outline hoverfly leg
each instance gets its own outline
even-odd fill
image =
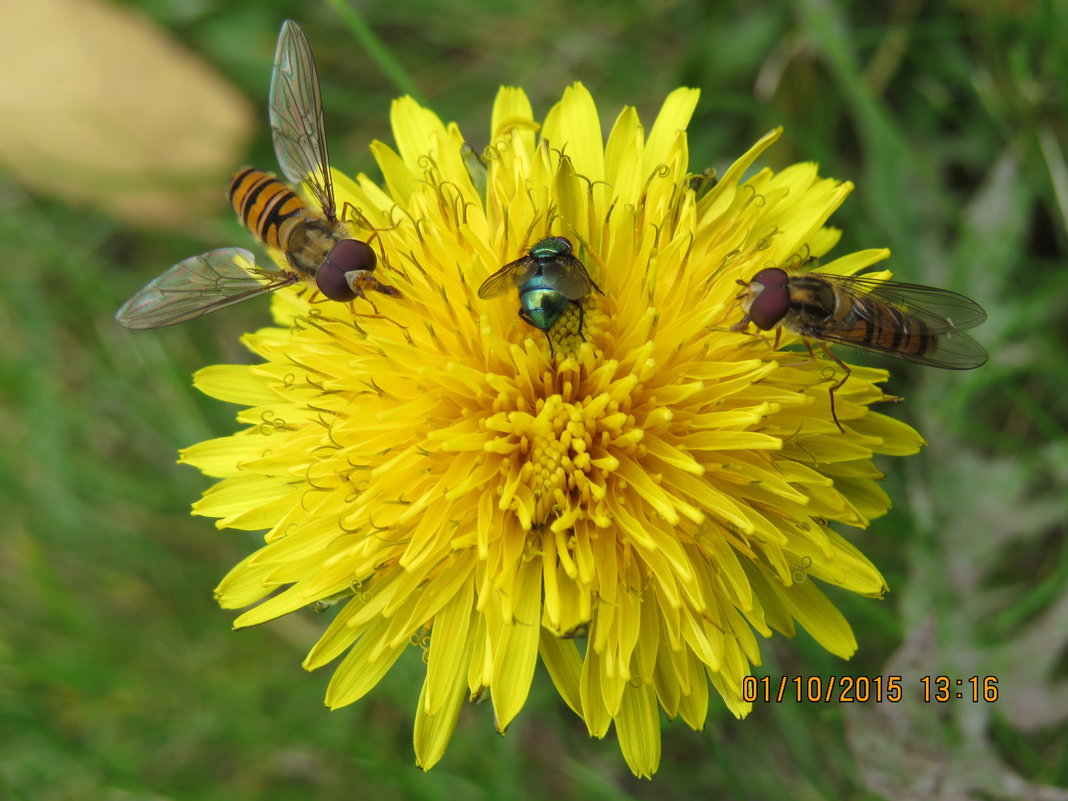
[[[744,332],[747,328],[751,318],[747,314],[739,321],[729,327],[730,332]]]
[[[378,238],[381,231],[387,231],[396,229],[399,223],[395,222],[388,227],[380,228],[373,225],[367,216],[357,207],[349,201],[345,201],[342,205],[342,211],[341,220],[351,225],[361,225],[368,230],[372,232],[368,240],[368,244]]]
[[[355,205],[348,201],[344,201],[342,205],[339,219],[351,225],[357,225],[361,224],[373,232],[369,240],[370,242],[378,236],[378,229],[371,225],[367,218]]]
[[[359,216],[358,212],[353,204],[346,200],[342,205],[339,220],[353,224]]]
[[[778,351],[780,347],[782,331],[782,327],[776,328],[776,333],[774,339],[769,341],[769,340],[763,331],[758,330],[753,333],[753,336],[761,340],[771,351]]]
[[[838,418],[836,413],[835,406],[834,393],[844,385],[850,376],[852,372],[851,368],[834,354],[826,344],[820,341],[818,343],[823,352],[838,365],[842,368],[844,375],[840,380],[834,382],[829,389],[830,408],[833,420],[840,431],[845,434],[845,430]],[[806,348],[814,360],[816,357],[811,345],[810,341],[806,339],[804,342]]]

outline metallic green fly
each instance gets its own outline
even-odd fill
[[[487,279],[479,288],[478,295],[484,299],[499,295],[513,287],[518,288],[520,305],[519,317],[532,326],[547,333],[571,304],[577,305],[580,314],[579,329],[581,333],[583,324],[583,308],[580,302],[592,290],[604,294],[591,278],[582,262],[573,255],[571,242],[567,238],[554,236],[540,240],[522,257],[507,264]]]

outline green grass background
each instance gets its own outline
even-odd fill
[[[488,705],[466,708],[445,759],[427,776],[413,766],[411,729],[422,666],[414,652],[363,703],[329,714],[321,704],[329,672],[306,674],[298,663],[325,623],[310,612],[236,634],[210,594],[218,579],[258,541],[187,515],[208,480],[174,463],[177,448],[234,431],[233,408],[194,392],[189,375],[203,365],[248,360],[236,338],[267,319],[266,301],[173,329],[132,335],[114,324],[112,312],[129,294],[172,262],[213,247],[244,243],[235,223],[225,239],[148,232],[27,192],[0,175],[0,797],[15,799],[623,799],[843,799],[1068,797],[1068,618],[1066,520],[1068,393],[1068,217],[1067,7],[1053,0],[972,2],[775,2],[412,0],[360,3],[360,18],[440,116],[458,121],[471,139],[484,138],[497,84],[523,85],[542,115],[569,82],[583,80],[609,122],[623,104],[634,104],[648,123],[668,90],[684,84],[703,89],[691,132],[692,166],[724,168],[768,128],[784,124],[787,134],[763,161],[773,167],[810,159],[858,188],[832,222],[846,230],[838,252],[888,245],[897,278],[961,290],[985,305],[990,319],[976,334],[992,352],[990,364],[971,374],[895,367],[890,389],[909,401],[889,411],[915,424],[931,443],[918,458],[881,461],[896,508],[854,539],[884,571],[893,591],[882,602],[833,593],[855,628],[862,649],[846,664],[822,652],[806,635],[767,642],[761,675],[997,675],[999,702],[918,705],[758,704],[749,720],[736,721],[716,702],[704,732],[665,722],[661,771],[651,783],[631,778],[612,739],[591,741],[540,670],[530,702],[505,739],[495,735]],[[403,90],[331,4],[246,0],[143,0],[132,4],[222,72],[264,110],[276,30],[287,16],[304,25],[320,63],[334,163],[349,171],[374,169],[365,145],[374,137],[389,139],[388,101]],[[248,160],[272,166],[269,132],[264,123]]]

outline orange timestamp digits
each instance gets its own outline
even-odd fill
[[[839,703],[900,702],[914,682],[907,683],[901,675],[892,674],[883,676],[796,676],[764,677],[748,676],[742,680],[742,700],[746,702],[808,702]],[[975,676],[959,679],[942,676],[923,676],[918,680],[920,701],[943,703],[953,700],[992,703],[998,700],[997,678],[993,676]]]
[[[787,701],[828,703],[836,701],[841,703],[896,702],[902,700],[902,677],[897,675],[883,676],[784,676],[777,678],[747,676],[742,681],[742,700],[749,702],[783,702]]]
[[[963,700],[992,703],[998,701],[998,679],[993,676],[973,676],[961,679],[942,675],[936,676],[925,676],[920,679],[924,702],[944,703],[954,700]]]

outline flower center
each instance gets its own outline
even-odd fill
[[[604,473],[606,453],[595,461],[594,453],[601,449],[595,439],[601,420],[590,417],[589,410],[578,404],[565,402],[561,396],[555,395],[549,398],[533,422],[528,460],[522,472],[530,471],[529,481],[534,499],[533,521],[535,525],[563,516],[572,518],[587,508],[596,495],[603,497]],[[607,462],[616,461],[609,457]]]
[[[507,414],[508,426],[503,438],[512,443],[511,456],[502,462],[501,508],[511,508],[527,530],[552,523],[554,528],[570,526],[583,517],[607,523],[609,516],[603,505],[611,475],[620,467],[620,459],[638,455],[644,433],[622,406],[615,393],[605,392],[578,401],[569,399],[566,394],[552,394],[539,403],[536,413],[515,411]]]

